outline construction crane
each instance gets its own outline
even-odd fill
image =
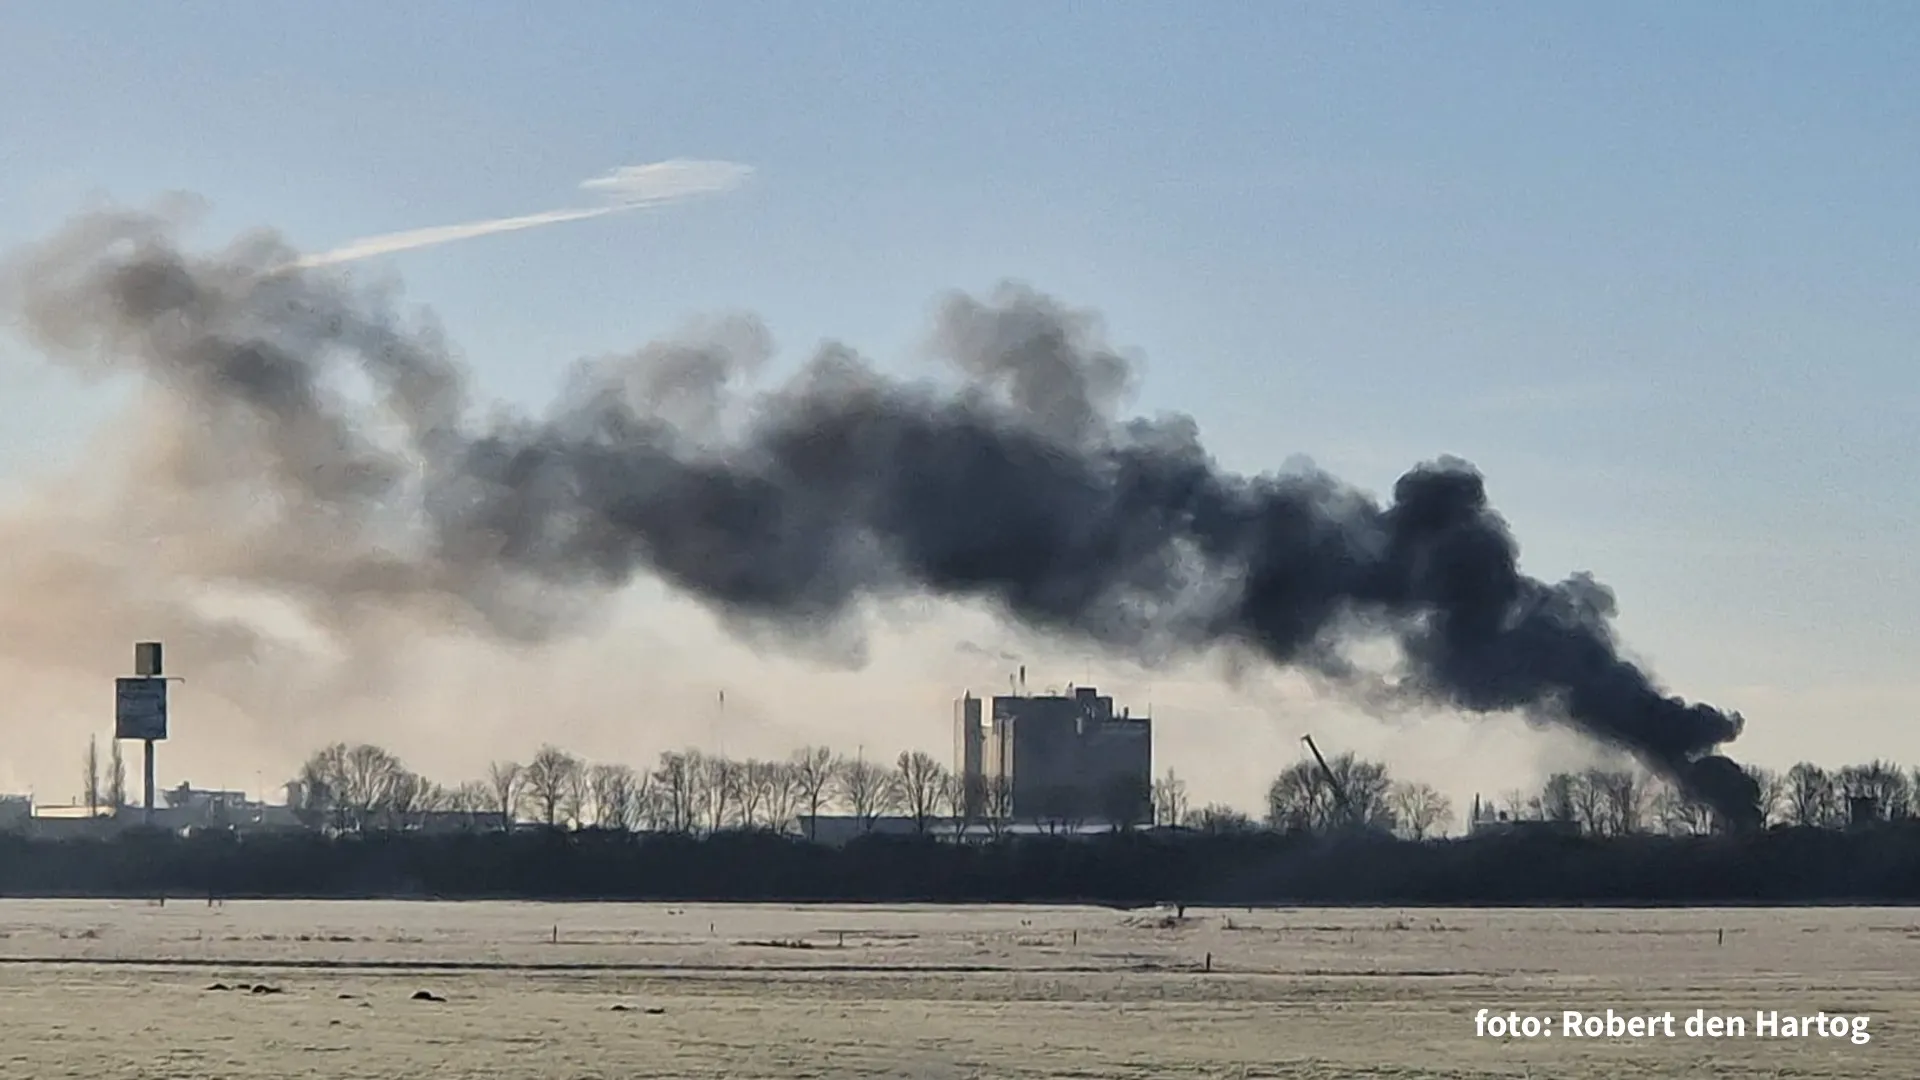
[[[1342,818],[1342,824],[1356,823],[1352,803],[1347,793],[1310,735],[1303,735],[1302,740],[1311,752],[1328,784],[1336,802],[1336,806]]]

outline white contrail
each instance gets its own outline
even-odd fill
[[[586,219],[674,202],[698,195],[723,192],[741,186],[752,172],[751,167],[731,162],[675,159],[648,164],[625,166],[581,184],[582,189],[600,194],[607,202],[600,206],[552,210],[503,218],[401,231],[362,238],[320,253],[302,257],[292,265],[307,269],[500,233]]]

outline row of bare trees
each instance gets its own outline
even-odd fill
[[[972,800],[960,778],[923,751],[902,751],[890,767],[860,756],[848,758],[823,747],[803,748],[784,760],[736,760],[692,750],[664,752],[650,771],[621,764],[590,762],[549,744],[525,762],[493,762],[485,779],[443,788],[407,768],[395,755],[378,746],[334,744],[308,759],[294,784],[295,809],[311,822],[345,830],[405,826],[441,812],[496,818],[501,828],[525,821],[551,827],[706,833],[735,829],[793,830],[799,823],[829,813],[846,813],[869,825],[880,816],[908,816],[923,830],[936,820],[968,817],[971,805],[987,823],[1001,819],[991,811],[1005,802],[1002,785],[991,783]]]
[[[1553,773],[1536,795],[1512,790],[1502,796],[1497,812],[1511,819],[1566,822],[1592,835],[1618,835],[1654,831],[1676,834],[1698,834],[1710,831],[1714,824],[1709,810],[1662,781],[1637,770],[1596,768],[1576,773]],[[1752,765],[1745,768],[1758,787],[1761,816],[1764,823],[1825,828],[1848,823],[1853,798],[1871,799],[1877,818],[1897,820],[1920,816],[1920,769],[1909,770],[1890,762],[1878,760],[1831,770],[1803,761],[1782,772]]]
[[[1498,804],[1490,803],[1483,808],[1483,817],[1568,823],[1591,835],[1624,835],[1655,831],[1677,834],[1695,834],[1710,831],[1714,822],[1708,807],[1688,798],[1671,785],[1638,770],[1594,768],[1579,772],[1555,772],[1536,794],[1512,789],[1503,794]]]
[[[310,823],[345,830],[413,825],[439,812],[491,819],[501,828],[525,821],[551,827],[708,834],[733,829],[793,831],[825,814],[846,814],[869,826],[880,816],[905,816],[922,832],[938,821],[959,821],[997,831],[1010,822],[1010,787],[998,779],[976,780],[976,790],[924,751],[902,751],[889,767],[860,756],[848,758],[823,747],[805,747],[785,759],[741,761],[692,750],[663,752],[651,770],[590,762],[548,744],[526,762],[496,761],[484,779],[449,788],[430,783],[378,746],[337,744],[319,751],[304,765],[295,786],[296,808]],[[1419,839],[1442,834],[1454,821],[1450,801],[1430,785],[1392,781],[1384,765],[1345,754],[1329,760],[1347,798],[1344,811],[1317,765],[1304,761],[1284,771],[1270,788],[1265,826],[1277,830],[1328,830],[1347,820]],[[1170,770],[1152,783],[1147,799],[1114,798],[1107,822],[1121,829],[1144,824],[1177,825],[1207,832],[1245,831],[1261,827],[1239,810],[1217,803],[1191,810],[1185,781]],[[1076,826],[1071,814],[1061,813],[1034,824]],[[1145,803],[1144,820],[1130,820],[1126,807]]]
[[[526,821],[552,827],[695,833],[742,829],[791,831],[822,815],[846,814],[869,826],[881,816],[905,816],[923,831],[936,821],[957,820],[997,830],[1010,822],[1011,789],[1001,780],[977,781],[975,790],[924,751],[904,751],[889,765],[815,746],[776,760],[736,760],[691,749],[662,753],[651,770],[587,761],[552,745],[544,746],[526,762],[496,761],[483,779],[446,787],[424,778],[383,747],[340,743],[310,756],[293,785],[296,812],[309,823],[344,830],[403,827],[446,813],[506,826]],[[1262,823],[1223,803],[1190,809],[1185,782],[1170,770],[1152,784],[1145,821],[1112,815],[1113,825],[1180,825],[1206,832],[1271,830],[1325,832],[1352,824],[1418,840],[1447,834],[1457,821],[1451,801],[1430,784],[1394,779],[1385,765],[1346,753],[1327,760],[1341,795],[1315,762],[1302,759],[1281,772],[1269,787]],[[1483,809],[1485,817],[1565,822],[1593,835],[1707,832],[1713,824],[1710,812],[1659,779],[1636,769],[1593,769],[1553,774],[1536,794],[1512,789]],[[1920,816],[1920,771],[1879,760],[1830,770],[1806,761],[1780,772],[1751,766],[1766,822],[1830,828],[1848,821],[1851,799],[1868,798],[1886,820]],[[96,742],[87,746],[83,778],[85,799],[90,808],[125,805],[127,775],[117,740],[104,760]]]
[[[1796,825],[1829,826],[1845,823],[1849,813],[1848,801],[1859,796],[1874,800],[1879,816],[1889,819],[1906,819],[1920,814],[1920,769],[1909,771],[1891,762],[1876,760],[1863,765],[1848,766],[1830,772],[1810,762],[1802,762],[1777,775],[1767,770],[1752,770],[1761,784],[1763,810],[1770,819]]]
[[[1384,764],[1343,753],[1327,762],[1344,798],[1344,804],[1316,762],[1303,760],[1283,771],[1269,788],[1265,826],[1281,831],[1329,831],[1348,824],[1390,832],[1415,840],[1446,834],[1457,820],[1450,799],[1429,784],[1394,779]],[[1484,812],[1513,819],[1564,822],[1592,835],[1623,835],[1655,831],[1673,834],[1704,834],[1715,826],[1710,810],[1662,779],[1637,769],[1596,769],[1552,774],[1536,794],[1510,790],[1498,808],[1489,805]],[[1877,817],[1894,820],[1920,816],[1920,769],[1908,770],[1884,760],[1830,770],[1806,761],[1784,771],[1747,767],[1760,792],[1760,809],[1765,823],[1831,828],[1848,822],[1853,798],[1870,798]],[[1252,821],[1226,807],[1208,807],[1193,824],[1213,831],[1252,828]]]
[[[96,813],[103,808],[117,808],[127,804],[126,770],[119,740],[111,740],[107,759],[103,764],[97,740],[90,738],[83,762],[82,795],[90,813]]]
[[[1349,752],[1328,758],[1326,772],[1313,760],[1300,760],[1282,771],[1268,788],[1265,825],[1274,830],[1324,832],[1350,826],[1394,833],[1416,841],[1443,835],[1455,821],[1450,799],[1429,784],[1394,779],[1384,763],[1362,759]]]

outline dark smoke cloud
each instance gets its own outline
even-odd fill
[[[286,269],[296,253],[264,235],[208,256],[183,251],[167,221],[131,212],[80,218],[17,261],[8,297],[33,341],[51,357],[136,372],[168,394],[195,459],[218,464],[193,474],[193,496],[252,524],[219,573],[293,598],[341,633],[371,609],[427,612],[526,640],[564,631],[575,612],[643,574],[663,579],[740,624],[818,634],[869,599],[929,595],[986,600],[1022,623],[1152,662],[1229,645],[1336,678],[1353,677],[1342,644],[1376,632],[1397,637],[1406,658],[1398,692],[1476,712],[1522,710],[1629,751],[1732,819],[1754,819],[1755,785],[1715,748],[1740,734],[1741,717],[1667,695],[1620,653],[1612,633],[1613,595],[1585,574],[1551,585],[1518,572],[1516,544],[1471,465],[1447,458],[1408,471],[1385,505],[1313,469],[1246,478],[1216,468],[1189,421],[1120,418],[1132,367],[1104,342],[1098,322],[1020,286],[948,299],[939,310],[933,348],[961,378],[957,387],[889,381],[846,348],[826,347],[787,384],[756,391],[747,379],[771,351],[763,330],[747,319],[579,369],[546,415],[476,417],[458,366],[433,327],[406,324],[389,297],[320,273]]]

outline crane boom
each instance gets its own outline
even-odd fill
[[[1353,812],[1351,802],[1347,794],[1310,735],[1306,735],[1301,739],[1312,753],[1336,800],[1337,805],[1343,816],[1351,819]]]

